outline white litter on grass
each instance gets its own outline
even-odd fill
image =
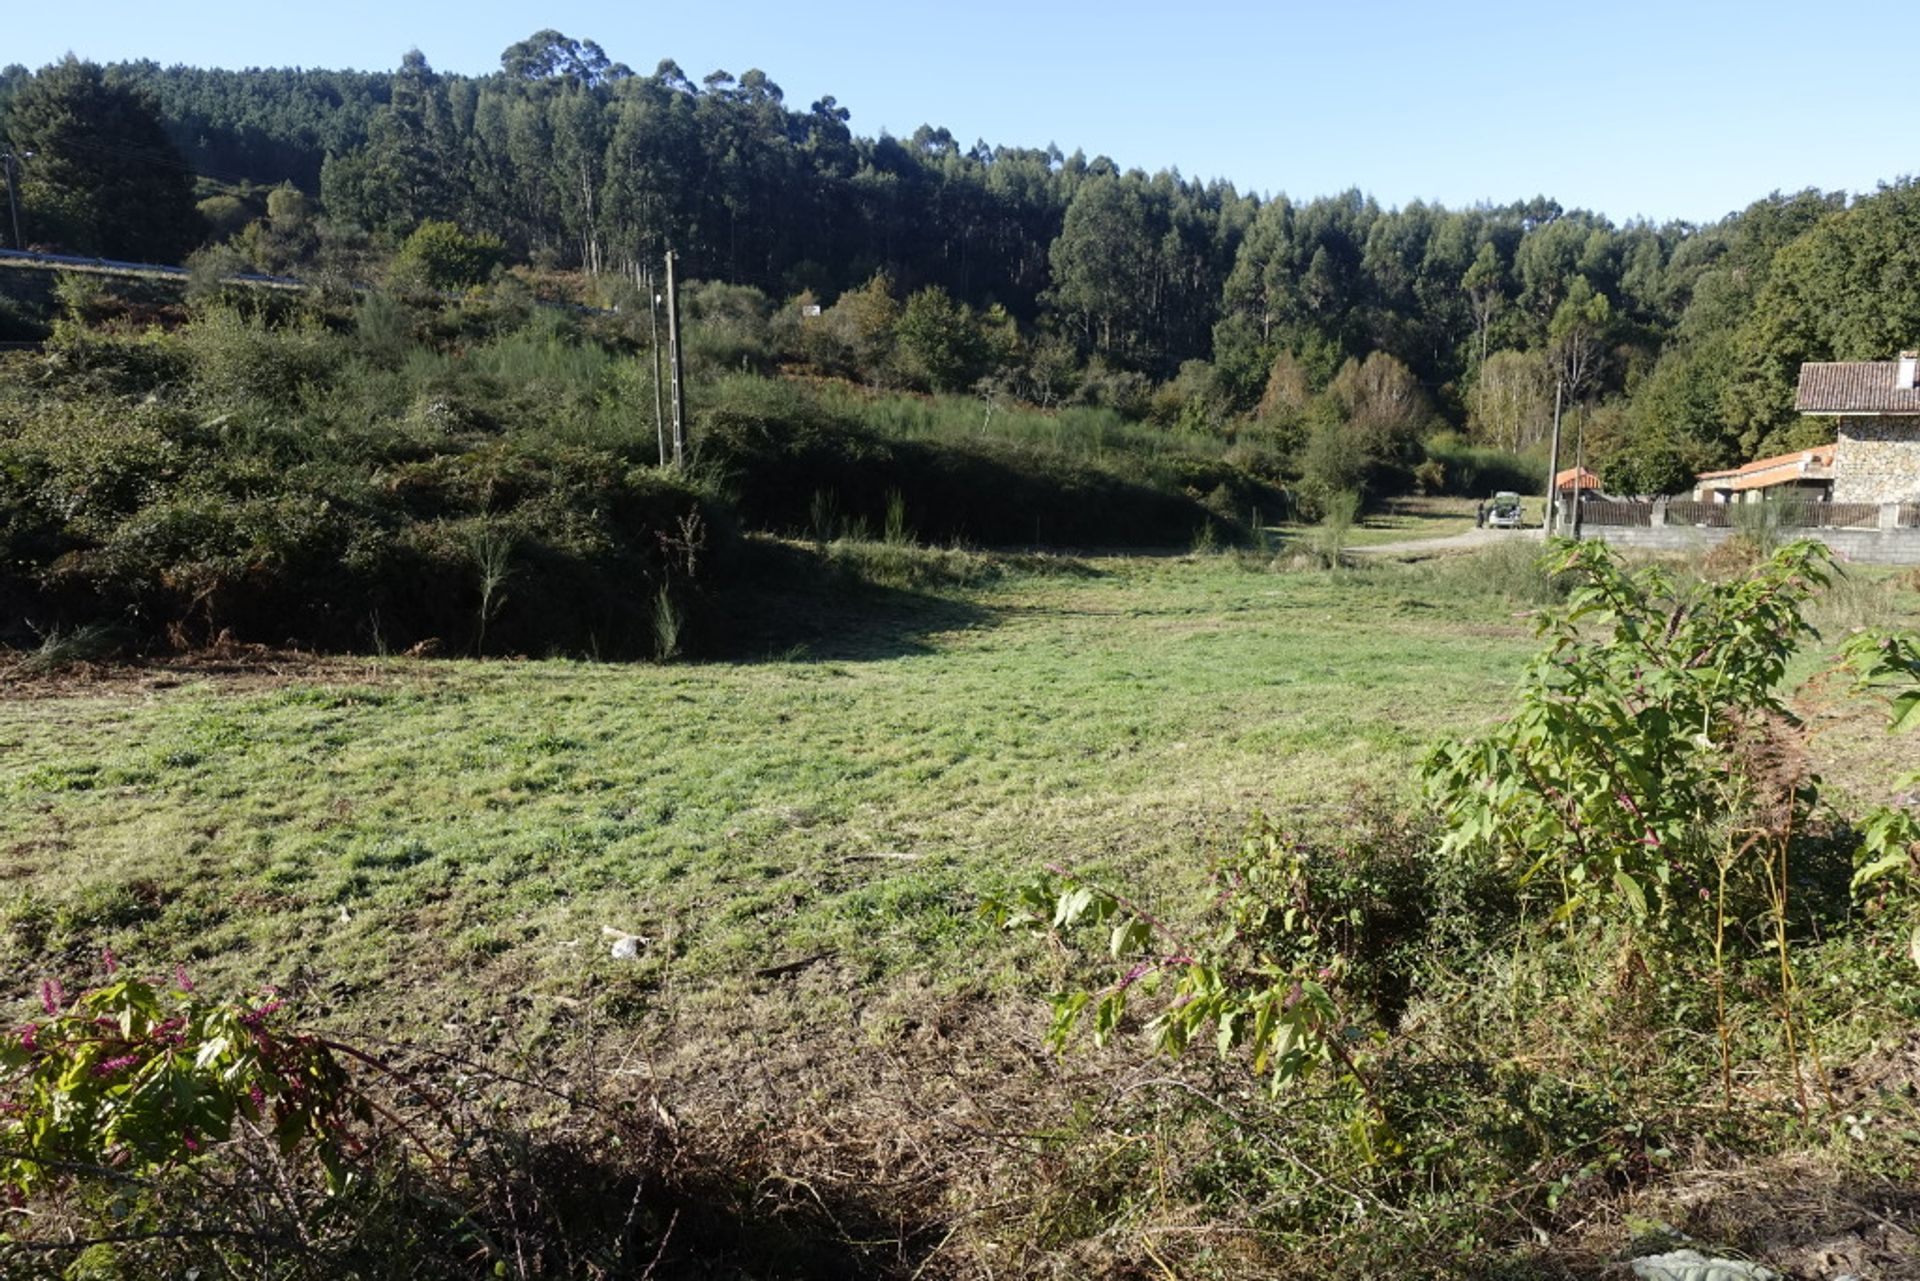
[[[649,941],[646,937],[609,927],[603,926],[603,935],[612,939],[611,950],[612,958],[618,960],[633,960],[638,958],[640,947]]]
[[[1631,1261],[1632,1273],[1642,1281],[1781,1281],[1781,1274],[1760,1264],[1725,1258],[1710,1258],[1693,1249],[1682,1249],[1664,1254],[1641,1257]]]

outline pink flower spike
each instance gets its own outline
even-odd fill
[[[183,964],[176,962],[174,969],[174,979],[176,987],[180,991],[190,993],[195,990],[194,985],[184,968]]]
[[[40,995],[44,1011],[49,1015],[57,1015],[64,1004],[64,991],[58,979],[46,979],[41,983]]]
[[[101,956],[103,965],[108,976],[112,976],[117,972],[118,964],[110,946],[103,948]]]

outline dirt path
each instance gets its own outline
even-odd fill
[[[1453,535],[1437,538],[1413,539],[1347,548],[1350,553],[1356,555],[1416,555],[1439,554],[1476,549],[1505,541],[1521,540],[1542,541],[1542,531],[1536,528],[1515,530],[1506,529],[1477,528]]]

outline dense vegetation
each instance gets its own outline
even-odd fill
[[[194,647],[222,640],[369,651],[408,649],[656,657],[723,651],[743,643],[729,617],[755,585],[787,575],[764,540],[741,543],[741,531],[808,539],[817,550],[839,542],[1171,546],[1241,539],[1261,519],[1279,519],[1288,502],[1266,455],[1205,433],[1130,426],[1109,408],[1040,411],[990,400],[919,397],[725,372],[738,360],[765,365],[780,352],[765,318],[727,286],[694,289],[688,307],[694,413],[688,466],[662,464],[644,318],[539,307],[511,292],[413,305],[389,294],[293,299],[211,287],[184,306],[162,288],[129,298],[72,275],[57,286],[55,334],[43,352],[0,355],[0,645],[36,646],[92,628],[98,640]]]
[[[638,75],[594,46],[547,30],[505,51],[499,73],[477,77],[436,73],[417,51],[392,75],[303,71],[219,71],[136,63],[106,68],[104,84],[146,97],[178,149],[171,162],[201,172],[205,231],[259,268],[370,277],[423,223],[452,222],[516,261],[585,272],[590,296],[631,301],[630,275],[674,248],[687,275],[727,284],[781,325],[822,304],[833,319],[803,364],[885,383],[964,391],[981,384],[1044,406],[1070,398],[1222,433],[1253,422],[1283,431],[1328,491],[1352,483],[1405,488],[1422,454],[1415,441],[1447,428],[1513,453],[1538,444],[1559,382],[1567,390],[1588,455],[1619,491],[1673,490],[1693,472],[1819,437],[1790,413],[1792,374],[1804,358],[1885,358],[1920,334],[1910,290],[1920,193],[1904,182],[1852,200],[1842,193],[1774,194],[1712,225],[1615,223],[1544,199],[1454,210],[1419,203],[1388,211],[1358,192],[1299,201],[1122,169],[1104,157],[961,142],[931,126],[903,139],[858,137],[832,97],[797,110],[762,71],[692,80],[670,61]],[[65,66],[0,74],[14,143],[60,155],[36,105],[80,72]],[[61,246],[61,201],[76,199],[51,158],[24,169],[27,239]],[[1350,384],[1369,361],[1405,383],[1391,409],[1356,409]]]

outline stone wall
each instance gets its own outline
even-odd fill
[[[1912,417],[1844,417],[1839,420],[1839,434],[1834,466],[1834,503],[1896,503],[1920,500],[1920,420]]]

